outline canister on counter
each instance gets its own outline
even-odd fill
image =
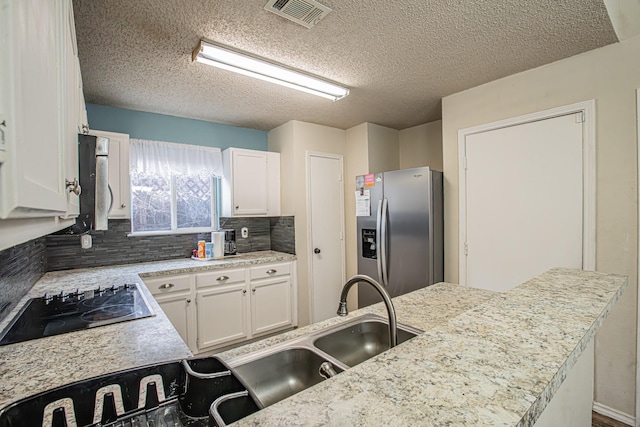
[[[205,245],[205,257],[208,258],[213,258],[213,252],[214,243],[212,242],[206,242]]]
[[[200,240],[199,242],[198,240],[198,258],[205,258],[206,256],[205,242],[204,240]]]

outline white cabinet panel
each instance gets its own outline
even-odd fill
[[[196,287],[199,289],[205,287],[216,285],[226,285],[240,283],[245,283],[246,271],[243,267],[242,269],[222,270],[206,273],[197,274],[196,279]]]
[[[224,175],[223,188],[223,201],[222,212],[223,216],[280,216],[280,164],[279,153],[270,153],[262,151],[230,148],[223,152]]]
[[[291,285],[291,277],[287,275],[269,279],[265,279],[251,282],[252,334],[257,335],[283,328],[291,326],[292,322]]]
[[[192,352],[196,352],[195,306],[193,302],[193,284],[192,275],[186,275],[164,276],[144,279],[145,284],[160,306],[183,340]]]
[[[144,281],[147,286],[154,297],[156,296],[174,292],[191,291],[191,275],[180,275],[178,276],[161,276],[163,277],[145,279]]]
[[[189,309],[191,305],[191,301],[189,293],[181,292],[172,292],[154,297],[185,343],[189,346],[190,341],[189,330]]]
[[[0,108],[0,142],[4,134],[3,152],[0,148],[0,171],[0,219],[61,216],[67,218],[77,215],[79,203],[77,195],[68,193],[65,182],[77,178],[77,130],[81,115],[77,104],[80,76],[76,50],[72,6],[70,0],[5,0],[0,12],[2,21],[0,32],[0,65],[2,104]]]
[[[197,341],[198,349],[203,350],[209,347],[213,347],[249,338],[247,323],[248,297],[245,283],[235,285],[223,286],[214,286],[206,290],[197,290]]]

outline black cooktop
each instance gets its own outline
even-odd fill
[[[120,322],[154,316],[137,284],[125,284],[125,285],[81,291],[51,295],[46,294],[42,297],[31,299],[13,321],[1,333],[0,345],[4,345],[101,326]]]

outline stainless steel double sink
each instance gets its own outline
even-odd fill
[[[320,367],[324,362],[329,362],[337,374],[389,349],[389,329],[387,319],[373,314],[367,314],[325,329],[313,332],[308,335],[228,360],[228,364],[234,372],[253,392],[256,398],[266,407],[325,380],[326,376],[322,375]],[[398,344],[408,340],[423,332],[410,326],[398,324]]]

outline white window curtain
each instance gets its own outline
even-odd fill
[[[132,234],[161,234],[185,232],[203,232],[217,229],[219,224],[219,178],[223,173],[221,149],[216,148],[138,139],[130,139],[131,220]]]
[[[130,167],[132,171],[161,174],[167,173],[177,175],[201,173],[205,171],[220,178],[223,174],[223,170],[221,150],[217,148],[166,142],[137,139],[130,139]]]

